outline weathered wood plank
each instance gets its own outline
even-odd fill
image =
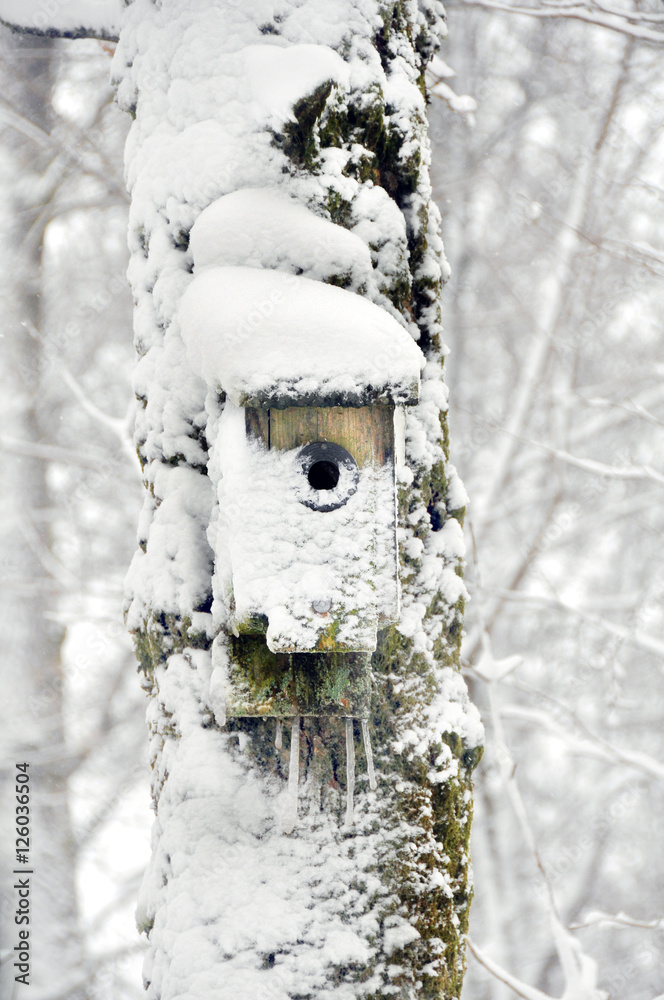
[[[389,406],[354,407],[294,407],[270,410],[270,447],[281,449],[296,448],[315,441],[327,441],[339,444],[351,453],[360,467],[372,464],[379,466],[392,463],[394,454],[394,408]]]
[[[269,411],[247,406],[245,410],[245,425],[248,438],[262,440],[269,446]]]

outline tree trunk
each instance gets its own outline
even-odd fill
[[[464,591],[460,575],[464,493],[448,460],[438,299],[445,272],[437,211],[430,198],[423,70],[444,29],[439,2],[289,2],[278,12],[206,0],[187,5],[136,0],[129,8],[114,61],[120,103],[134,118],[127,153],[136,344],[140,358],[135,383],[139,404],[137,440],[147,490],[138,551],[130,573],[128,618],[151,699],[148,715],[155,810],[154,853],[142,892],[138,918],[152,945],[144,972],[150,997],[332,997],[458,997],[461,989],[470,885],[471,772],[480,755],[481,728],[457,669]],[[409,330],[426,357],[419,404],[406,409],[406,458],[398,491],[399,560],[402,597],[399,623],[381,629],[371,663],[370,729],[379,787],[359,773],[351,817],[352,758],[364,759],[360,713],[280,712],[294,739],[275,747],[275,718],[224,717],[219,678],[279,662],[260,635],[233,635],[224,604],[223,581],[229,570],[217,556],[219,423],[229,406],[193,372],[184,350],[177,306],[197,269],[188,236],[202,210],[231,193],[257,188],[289,196],[327,226],[332,239],[311,250],[286,231],[269,258],[253,258],[247,247],[256,226],[248,209],[233,232],[220,232],[232,249],[225,264],[277,269],[357,292]],[[371,264],[359,277],[352,254],[332,269],[330,245],[341,230],[352,232]],[[317,652],[309,662],[320,674],[329,668],[332,654]],[[298,785],[300,802],[293,831],[283,813],[292,808]]]

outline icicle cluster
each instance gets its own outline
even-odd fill
[[[145,974],[149,997],[230,998],[247,995],[285,1000],[294,994],[339,998],[459,994],[463,967],[463,936],[470,893],[469,855],[470,777],[482,731],[455,666],[464,589],[458,570],[464,547],[458,517],[466,499],[446,455],[438,298],[445,267],[428,175],[423,68],[442,33],[442,6],[435,0],[293,0],[240,4],[211,0],[136,0],[128,8],[115,59],[119,104],[134,116],[127,152],[136,346],[137,442],[147,490],[137,552],[128,580],[128,617],[151,696],[149,714],[155,807],[154,854],[141,894],[139,921],[151,939]],[[203,382],[190,366],[177,322],[178,305],[193,279],[189,232],[201,212],[224,195],[251,188],[278,189],[347,235],[312,260],[303,241],[277,238],[255,255],[248,243],[225,249],[227,265],[301,272],[318,281],[340,285],[380,306],[417,340],[427,359],[420,402],[407,416],[407,466],[400,497],[403,605],[400,625],[385,631],[374,659],[373,759],[366,724],[294,718],[288,750],[274,748],[274,723],[256,720],[225,722],[210,650],[215,631],[211,611],[214,560],[208,537],[217,504],[207,456],[218,418]],[[362,730],[368,773],[354,777],[355,740]],[[220,659],[233,653],[221,632],[215,646]],[[238,204],[237,232],[254,225]]]

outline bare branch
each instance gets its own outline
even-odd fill
[[[480,964],[496,978],[512,989],[515,994],[525,1000],[551,1000],[550,996],[533,987],[522,982],[502,968],[474,944],[468,937],[467,944],[470,951]]]
[[[97,455],[72,450],[53,445],[14,438],[6,435],[0,435],[0,450],[12,453],[55,462],[98,469],[105,460],[105,455],[101,453]]]
[[[601,911],[597,911],[588,914],[584,921],[570,926],[570,930],[582,929],[597,924],[603,924],[607,923],[640,928],[657,930],[659,931],[664,930],[664,917],[650,921],[643,921],[632,918],[623,913],[614,914],[608,914]]]
[[[119,30],[122,14],[121,0],[98,0],[82,4],[79,0],[60,0],[55,11],[47,12],[43,3],[27,0],[0,0],[0,23],[11,30],[21,34],[58,38],[78,39],[83,38],[117,42],[119,35]]]
[[[664,641],[637,628],[632,629],[568,604],[556,598],[549,598],[543,595],[526,593],[514,591],[497,590],[493,592],[507,600],[556,608],[604,630],[620,639],[631,643],[661,657],[664,653]]]
[[[607,11],[591,3],[560,6],[520,6],[495,0],[453,0],[447,6],[478,6],[483,8],[536,18],[566,18],[578,20],[622,34],[643,42],[660,45],[664,43],[664,32],[656,31],[642,24],[632,24],[633,20],[641,20],[638,14],[628,11],[617,13]]]

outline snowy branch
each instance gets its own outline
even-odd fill
[[[513,809],[525,840],[543,877],[546,893],[543,898],[547,909],[556,953],[562,972],[565,986],[564,996],[582,998],[586,1000],[606,1000],[607,994],[596,988],[597,966],[593,959],[584,952],[579,942],[575,940],[560,919],[549,873],[541,858],[534,831],[530,822],[515,776],[515,768],[505,735],[495,682],[489,684],[489,699],[491,719],[504,787]],[[468,941],[469,947],[477,959],[494,975],[526,1000],[548,1000],[548,995],[514,977],[484,955]],[[485,650],[490,653],[490,642],[485,635]]]
[[[635,464],[613,465],[593,459],[574,455],[568,451],[511,431],[507,428],[497,427],[489,421],[485,420],[478,414],[472,414],[478,423],[491,427],[511,439],[513,443],[520,443],[543,452],[567,464],[603,478],[618,480],[643,480],[664,484],[664,475],[646,464]],[[638,410],[634,403],[631,407],[612,404],[618,409],[622,409],[631,416],[638,415],[652,423],[661,423],[651,414]],[[492,520],[490,511],[483,524]]]
[[[653,366],[652,376],[657,380],[654,386],[648,386],[639,393],[634,392],[626,399],[609,399],[602,396],[602,391],[606,391],[606,387],[588,387],[584,393],[576,393],[572,399],[560,398],[561,405],[568,405],[578,401],[587,407],[595,409],[599,412],[592,420],[585,420],[575,429],[571,439],[577,444],[583,441],[597,436],[606,429],[622,426],[630,417],[637,416],[658,427],[662,423],[652,411],[652,407],[661,406],[664,401],[664,388],[661,383],[661,376],[664,372],[658,371],[657,366]]]
[[[565,299],[565,291],[571,274],[574,257],[578,248],[577,229],[581,226],[586,213],[592,187],[594,168],[594,156],[581,159],[568,202],[565,218],[557,233],[553,257],[554,263],[549,278],[543,286],[540,307],[535,326],[535,332],[528,355],[521,367],[518,384],[515,388],[512,408],[504,431],[505,435],[499,446],[494,467],[489,477],[478,519],[480,524],[493,507],[497,496],[501,493],[510,471],[518,440],[524,429],[533,399],[536,393]]]
[[[632,399],[623,402],[600,398],[585,399],[585,401],[589,407],[604,408],[610,409],[613,408],[621,410],[632,416],[637,416],[656,426],[660,427],[664,426],[664,422]]]
[[[36,529],[30,518],[26,516],[23,520],[19,529],[26,543],[32,551],[45,571],[64,588],[75,586],[78,577],[64,566],[62,562],[54,556],[44,539]]]
[[[43,989],[35,989],[32,994],[35,1000],[65,1000],[75,994],[79,988],[89,983],[94,974],[108,965],[115,963],[128,956],[145,953],[146,947],[143,941],[125,945],[103,952],[90,961],[83,970],[75,972],[68,978]]]
[[[664,483],[664,475],[646,465],[611,465],[592,459],[578,457],[563,450],[555,448],[536,441],[529,441],[526,443],[546,451],[554,457],[570,465],[605,478],[623,480],[647,480],[659,483]]]
[[[455,73],[440,57],[435,55],[427,68],[427,86],[429,94],[439,98],[446,102],[452,111],[463,116],[470,125],[474,125],[474,113],[477,109],[477,103],[473,97],[468,95],[458,95],[446,81],[455,77]]]
[[[569,926],[571,930],[575,930],[589,927],[593,925],[602,924],[610,924],[648,929],[660,931],[664,929],[664,917],[650,921],[643,921],[632,918],[623,913],[613,914],[608,914],[601,911],[596,911],[588,914],[583,922]]]
[[[545,730],[555,735],[570,747],[575,753],[607,761],[622,763],[638,769],[659,780],[664,779],[664,765],[647,754],[637,751],[623,750],[614,746],[592,733],[590,733],[584,725],[585,739],[576,737],[556,722],[545,712],[516,705],[512,705],[500,711],[504,718],[521,719],[532,723],[541,730]]]
[[[106,461],[106,457],[101,453],[97,455],[80,451],[75,451],[54,445],[33,442],[4,435],[0,435],[0,450],[43,460],[98,469],[102,463]]]
[[[488,9],[537,18],[565,18],[577,20],[613,31],[647,43],[656,44],[664,44],[664,32],[655,30],[642,23],[648,21],[652,23],[654,19],[636,12],[607,7],[594,3],[557,3],[543,1],[539,6],[530,6],[505,3],[500,0],[453,0],[448,6],[478,6]]]
[[[116,436],[123,450],[129,458],[132,464],[137,466],[137,456],[132,440],[129,428],[134,415],[134,409],[132,404],[127,414],[122,418],[111,417],[95,405],[71,373],[64,365],[59,365],[61,377],[83,409],[89,416]]]
[[[53,3],[46,3],[42,0],[0,0],[0,24],[22,34],[73,39],[92,38],[114,42],[118,40],[122,11],[122,0],[57,0]]]
[[[52,145],[52,141],[49,135],[44,131],[32,123],[25,117],[8,108],[0,108],[0,122],[9,125],[25,137],[34,142],[42,148],[47,149]]]
[[[501,590],[494,592],[505,599],[544,606],[554,607],[577,617],[590,624],[596,625],[623,640],[628,641],[659,656],[664,656],[664,641],[644,632],[638,628],[629,628],[554,598],[549,598],[540,594],[531,594],[514,591]]]
[[[127,201],[126,192],[110,170],[104,171],[85,161],[85,157],[94,147],[87,140],[85,131],[76,129],[71,124],[67,124],[72,136],[72,141],[66,146],[54,136],[35,125],[10,107],[0,107],[0,123],[3,122],[43,149],[51,149],[61,157],[63,162],[80,169],[90,176],[98,179],[114,195],[123,201]],[[43,217],[48,221],[55,215],[53,209]],[[54,176],[52,183],[55,189],[57,178]]]
[[[497,979],[512,989],[516,995],[528,1000],[552,1000],[549,994],[546,994],[534,987],[529,986],[502,968],[480,949],[467,937],[468,948],[479,963]]]

